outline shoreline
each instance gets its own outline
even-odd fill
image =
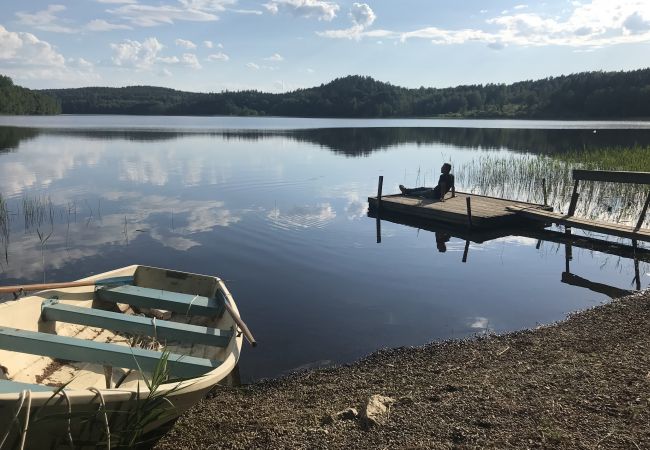
[[[593,308],[571,314],[565,320],[535,329],[468,339],[435,342],[422,346],[380,350],[350,365],[308,371],[237,387],[218,386],[209,397],[191,409],[157,445],[159,449],[199,448],[451,448],[650,448],[650,289]],[[381,424],[370,426],[362,418],[338,413],[352,407],[360,411],[370,396],[378,394],[393,399]]]

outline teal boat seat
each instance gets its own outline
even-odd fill
[[[219,298],[211,298],[195,295],[187,294],[129,285],[120,285],[122,286],[100,288],[96,290],[96,295],[99,300],[114,303],[120,303],[132,305],[137,307],[154,308],[166,310],[187,315],[195,315],[212,317],[220,315],[224,309],[223,299]]]
[[[100,342],[52,334],[0,327],[0,349],[72,361],[96,363],[116,367],[134,369],[141,369],[146,372],[153,372],[163,353],[155,351],[121,345]],[[170,353],[167,362],[167,367],[171,375],[181,378],[189,378],[202,375],[221,365],[221,361]]]
[[[153,337],[160,341],[167,340],[222,347],[227,346],[233,335],[232,331],[162,320],[156,320],[146,317],[131,315],[97,309],[81,307],[60,303],[55,298],[43,301],[41,319],[47,321],[58,321],[108,329],[116,331]]]
[[[19,393],[24,390],[29,390],[33,392],[53,392],[59,388],[36,384],[17,382],[10,380],[0,380],[0,394],[15,393]]]

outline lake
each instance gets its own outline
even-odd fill
[[[567,283],[564,244],[534,236],[508,236],[469,246],[462,239],[447,235],[442,246],[434,231],[383,220],[378,244],[376,220],[367,216],[367,197],[376,194],[378,175],[384,175],[384,193],[398,192],[398,185],[429,185],[436,181],[443,161],[461,167],[482,155],[553,155],[573,149],[650,145],[650,123],[646,122],[473,121],[449,120],[378,120],[84,116],[0,117],[0,191],[9,219],[0,241],[0,284],[71,280],[131,264],[143,264],[219,276],[226,280],[244,318],[260,343],[257,349],[246,348],[239,363],[243,382],[279,375],[298,369],[347,363],[383,347],[420,345],[435,340],[522,329],[561,320],[567,313],[607,302],[612,294],[649,286],[649,263],[573,246],[569,270],[583,281]],[[467,178],[461,178],[459,190],[475,188]]]

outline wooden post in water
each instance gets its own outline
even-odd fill
[[[649,191],[647,198],[635,228],[635,231],[640,229],[643,224],[650,202],[650,193]]]
[[[378,182],[377,205],[376,229],[377,243],[381,243],[381,221],[380,217],[381,201],[383,185],[383,176],[379,176]]]
[[[466,240],[462,259],[462,262],[465,263],[467,262],[467,259],[470,242],[469,240]]]
[[[378,244],[381,243],[381,220],[378,214],[377,213],[376,222],[376,240]]]
[[[546,179],[544,178],[542,178],[542,184],[543,198],[544,206],[548,206],[547,201],[547,196],[546,183]]]
[[[572,247],[570,239],[572,234],[572,231],[570,227],[566,227],[568,228],[565,228],[565,234],[567,238],[567,240],[565,243],[565,269],[566,273],[570,273],[570,262],[572,259]]]
[[[579,180],[576,179],[574,183],[574,187],[570,203],[569,209],[567,215],[572,217],[575,213],[577,202],[579,195],[577,191],[578,189],[579,184]]]
[[[468,195],[466,198],[467,211],[468,225],[469,228],[472,228],[472,223],[471,204],[471,199]]]
[[[383,184],[383,176],[379,176],[378,183],[377,203],[377,212],[379,215],[380,208],[381,210],[381,203]]]
[[[639,264],[639,260],[636,254],[637,247],[638,245],[637,240],[632,240],[633,247],[634,253],[634,264],[635,272],[636,290],[641,290],[640,273]],[[647,203],[646,201],[646,205],[647,207]]]

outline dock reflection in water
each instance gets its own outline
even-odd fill
[[[650,249],[641,246],[634,239],[629,245],[622,242],[593,237],[583,234],[574,234],[571,228],[565,228],[563,232],[558,229],[534,228],[529,227],[519,228],[478,229],[447,224],[389,212],[378,212],[373,209],[368,211],[368,217],[376,219],[377,243],[381,243],[381,221],[383,220],[433,233],[438,251],[444,254],[447,250],[447,243],[453,238],[465,241],[461,262],[467,263],[471,243],[480,244],[511,236],[515,236],[537,240],[536,249],[539,250],[543,242],[559,244],[564,248],[565,262],[565,269],[561,274],[560,281],[566,284],[587,289],[607,296],[613,299],[631,294],[636,291],[641,290],[640,261],[650,263]],[[580,248],[626,259],[633,261],[634,272],[631,276],[635,289],[626,289],[594,281],[589,280],[571,272],[571,264],[574,246]]]

